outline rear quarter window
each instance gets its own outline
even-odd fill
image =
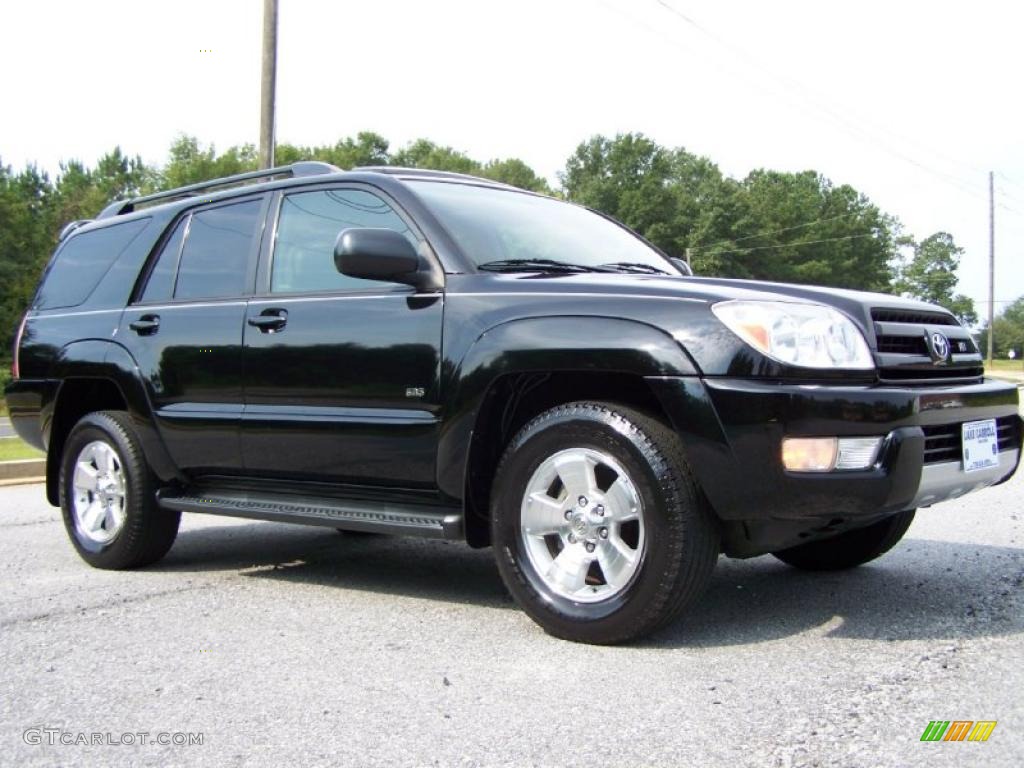
[[[75,307],[81,305],[90,295],[117,259],[149,224],[149,218],[130,221],[72,235],[58,251],[42,282],[34,307],[39,310]]]

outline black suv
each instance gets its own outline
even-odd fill
[[[419,170],[374,167],[345,172],[320,163],[301,163],[111,204],[93,221],[68,224],[17,336],[13,381],[5,391],[12,421],[24,440],[47,451],[47,497],[61,508],[70,540],[86,562],[105,569],[153,564],[172,547],[183,511],[329,526],[343,530],[463,539],[473,547],[493,546],[503,580],[522,608],[552,635],[608,644],[643,635],[672,620],[701,593],[720,553],[739,558],[769,553],[798,568],[827,571],[860,565],[888,551],[906,532],[916,509],[1009,479],[1018,464],[1022,437],[1016,387],[983,378],[982,359],[968,331],[940,307],[888,296],[822,288],[697,277],[618,223],[584,208],[477,178]]]

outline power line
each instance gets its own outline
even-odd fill
[[[803,246],[807,245],[843,241],[867,237],[872,237],[873,233],[858,234],[840,237],[795,242],[762,246],[756,246],[751,248],[727,250],[715,251],[714,255],[731,254],[737,253],[744,254],[761,250]]]
[[[734,244],[764,236],[778,234],[808,227],[817,224],[824,223],[860,215],[864,211],[855,211],[831,217],[823,218],[784,228],[771,230],[763,230],[756,233],[739,238],[733,239],[728,238],[705,245],[700,243],[689,247],[693,250],[705,251],[726,244]],[[998,203],[997,206],[1011,212],[1020,214],[1017,210],[1002,203]]]
[[[874,145],[886,152],[938,178],[968,194],[981,199],[987,199],[981,187],[972,188],[973,182],[968,182],[962,178],[931,167],[874,137],[862,127],[853,124],[842,115],[828,105],[816,100],[806,87],[796,81],[778,74],[751,57],[746,51],[731,44],[664,0],[653,0],[656,4],[724,47],[790,89],[798,92],[805,102],[830,118],[853,137]]]
[[[1005,181],[1006,181],[1024,191],[1024,183],[1019,182],[1002,172],[996,171],[997,175],[1001,177]]]
[[[739,49],[664,0],[654,0],[656,4],[735,54],[735,58],[740,58],[757,67],[758,71],[768,74],[791,90],[800,91],[799,96],[812,107],[829,118],[852,137],[871,144],[937,178],[965,193],[980,200],[986,200],[987,196],[981,189],[959,177],[931,167],[884,143],[860,127],[855,125],[827,105],[816,102],[812,95],[798,82],[781,76],[757,62],[744,49]],[[680,42],[666,35],[663,29],[653,27],[641,19],[609,5],[603,0],[598,1],[608,9],[623,16],[633,23],[662,38],[671,48],[676,53]],[[717,253],[743,253],[764,248],[774,248],[820,242],[830,242],[853,238],[847,237],[746,249],[723,250]],[[735,240],[724,240],[708,245],[697,245],[691,247],[705,252],[722,244],[740,242],[771,233],[771,231],[758,233]],[[809,222],[775,231],[782,232],[803,228],[829,219]],[[764,87],[734,69],[729,68],[732,74],[758,87]],[[1024,215],[1017,209],[999,201],[1000,208],[1016,215]],[[866,234],[852,237],[871,236]],[[962,164],[965,168],[974,166]]]
[[[662,38],[675,53],[678,42],[665,35],[664,30],[654,28],[641,19],[626,13],[602,0],[598,0],[604,7],[626,18],[631,22]],[[684,20],[726,47],[730,46],[694,20],[660,0],[655,0],[658,4]],[[783,232],[803,228],[815,224],[856,215],[860,212],[853,212],[830,218],[816,220],[791,227],[775,230],[775,232]],[[697,245],[691,247],[702,250],[707,250],[721,244],[740,242],[757,237],[767,233],[763,231],[750,236],[746,236],[737,240],[724,240],[708,245]],[[834,119],[845,123],[839,115],[829,113]],[[732,73],[745,80],[742,74],[733,70]],[[734,253],[743,251],[724,251],[720,253]],[[756,88],[760,85],[748,79]],[[849,238],[836,238],[840,240]],[[868,235],[857,235],[859,237]]]
[[[693,249],[700,250],[706,250],[720,245],[729,243],[733,244],[762,236],[781,233],[803,228],[817,224],[860,215],[863,211],[857,211],[826,218],[820,219],[785,228],[772,230],[764,230],[751,235],[735,239],[724,239],[717,242],[706,245],[699,244],[690,247]]]

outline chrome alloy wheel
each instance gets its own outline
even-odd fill
[[[633,482],[619,463],[603,452],[587,448],[571,448],[554,454],[544,461],[531,476],[521,503],[521,537],[530,564],[547,587],[556,594],[577,602],[594,603],[614,597],[629,584],[639,569],[645,542],[642,502]]]
[[[126,480],[122,462],[116,451],[107,443],[102,441],[93,441],[84,446],[76,458],[72,482],[73,494],[72,505],[76,529],[81,536],[97,544],[107,544],[117,536],[125,522]]]

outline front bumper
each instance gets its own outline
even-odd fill
[[[971,492],[1002,482],[1012,476],[1019,464],[1020,452],[1019,447],[999,451],[999,466],[969,473],[964,472],[962,461],[927,464],[923,467],[917,493],[911,503],[910,508],[926,507],[939,502],[959,497]]]
[[[1009,479],[1019,463],[1022,433],[1016,386],[992,380],[970,385],[921,387],[801,385],[745,379],[661,377],[648,380],[684,441],[695,474],[719,518],[732,533],[725,538],[739,554],[755,554],[806,540],[809,531],[825,535],[868,523],[892,513],[943,501]],[[788,436],[884,437],[876,464],[869,469],[816,474],[787,472],[781,462],[781,441]],[[988,418],[997,419],[1008,438],[1002,441],[999,467],[966,474],[959,459],[932,463],[926,456],[926,430]]]

